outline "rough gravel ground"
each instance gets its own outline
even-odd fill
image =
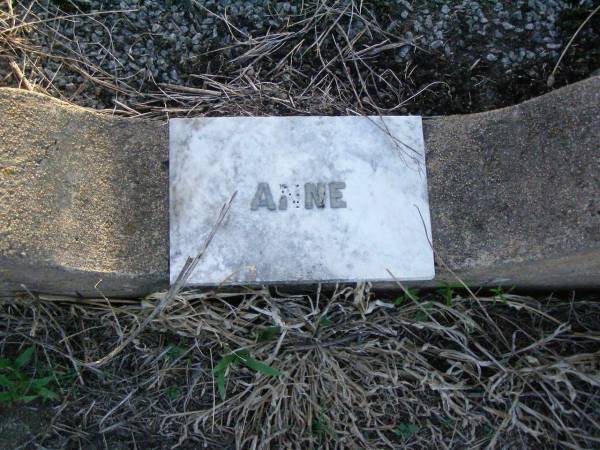
[[[518,0],[507,2],[488,0],[402,0],[320,1],[140,0],[101,1],[97,0],[13,0],[15,13],[26,21],[34,18],[42,22],[23,35],[49,58],[0,55],[0,61],[14,58],[40,87],[49,93],[89,107],[122,109],[123,103],[139,111],[149,104],[177,105],[168,95],[143,101],[89,79],[96,77],[141,94],[166,92],[165,84],[205,89],[209,78],[228,85],[248,76],[255,85],[271,83],[284,93],[298,100],[294,107],[271,100],[252,110],[275,114],[304,113],[340,113],[346,108],[367,112],[418,113],[425,115],[472,112],[513,104],[550,90],[546,82],[569,39],[598,3],[594,0]],[[582,79],[600,68],[600,14],[596,14],[581,31],[557,70],[555,87]],[[5,65],[4,86],[20,82]],[[233,113],[208,106],[199,108],[196,113]],[[70,60],[80,59],[83,54],[88,60],[75,71]],[[314,101],[301,101],[304,93],[309,91]],[[343,101],[317,101],[319,95]],[[58,21],[55,17],[63,15],[71,15]]]

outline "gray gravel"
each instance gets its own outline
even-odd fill
[[[84,17],[58,22],[57,31],[77,44],[78,48],[87,55],[92,63],[142,91],[151,89],[158,83],[196,85],[195,74],[223,70],[223,62],[238,56],[243,49],[229,48],[243,35],[255,37],[284,30],[287,24],[303,18],[302,2],[207,0],[182,0],[122,0],[115,2],[96,0],[76,1],[84,11],[94,12],[118,9],[130,11]],[[538,0],[492,1],[452,0],[373,0],[362,2],[363,13],[372,12],[378,22],[390,35],[390,41],[402,40],[407,44],[379,54],[380,60],[399,67],[408,65],[428,66],[427,59],[440,70],[436,77],[433,68],[414,73],[420,84],[443,79],[445,73],[461,69],[467,78],[475,68],[484,68],[486,76],[505,76],[515,72],[523,73],[536,80],[544,80],[559,56],[568,38],[560,27],[559,21],[562,13],[571,8],[592,8],[594,1]],[[47,77],[68,94],[76,92],[84,80],[81,75],[68,71],[58,62],[51,61],[44,65]],[[49,53],[63,52],[63,37],[35,35],[35,40]],[[110,107],[112,100],[109,95],[101,98],[82,97],[82,103],[98,108]],[[50,11],[45,13],[41,7],[33,8],[43,17],[52,15],[56,3],[68,8],[68,0],[45,1]],[[344,24],[351,39],[365,28],[358,19]],[[226,17],[239,31],[231,31],[218,16]],[[221,61],[211,52],[222,47],[227,48],[219,53]]]

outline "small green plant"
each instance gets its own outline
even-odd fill
[[[333,323],[333,321],[325,316],[322,316],[319,320],[319,325],[323,327],[327,327],[332,325]]]
[[[419,290],[417,289],[412,288],[408,288],[407,291],[395,299],[395,306],[401,306],[405,304],[407,304],[412,300],[419,300]]]
[[[170,344],[167,351],[165,355],[168,360],[173,361],[177,360],[179,358],[183,355],[184,355],[187,350],[187,349],[183,347],[176,344]]]
[[[417,322],[421,322],[426,321],[429,317],[430,316],[426,313],[430,313],[433,309],[433,304],[429,302],[425,302],[427,303],[422,304],[421,309],[415,314],[415,318],[413,319]]]
[[[317,436],[321,438],[328,436],[333,436],[334,432],[329,425],[325,416],[325,411],[323,407],[321,407],[319,413],[318,417],[314,417],[312,424],[312,433]]]
[[[175,401],[179,399],[181,396],[181,389],[177,386],[172,385],[171,387],[170,385],[166,392],[167,396],[171,401]]]
[[[407,423],[400,423],[396,429],[395,432],[396,436],[405,440],[409,439],[411,437],[419,431],[419,427],[413,424]]]
[[[265,327],[260,328],[255,332],[256,336],[257,342],[264,342],[272,340],[279,336],[281,332],[280,327],[276,326]]]
[[[224,401],[226,396],[225,383],[225,377],[230,366],[237,364],[242,364],[251,369],[259,373],[270,376],[277,376],[282,375],[280,371],[256,360],[252,358],[248,350],[244,349],[239,349],[223,356],[217,365],[212,369],[216,377],[216,382],[221,399]]]
[[[496,301],[500,301],[502,303],[506,304],[507,302],[506,294],[510,293],[514,288],[515,287],[512,287],[506,291],[501,287],[496,287],[498,288],[491,288],[490,291],[491,292],[493,296],[493,300],[492,305],[495,306],[496,302]]]
[[[455,294],[455,289],[459,289],[464,287],[460,284],[451,284],[443,283],[441,288],[437,289],[438,294],[442,296],[445,303],[448,307],[452,307],[452,300]]]
[[[35,399],[40,398],[47,400],[54,400],[59,398],[58,393],[52,389],[52,385],[57,381],[55,374],[41,378],[33,378],[27,375],[22,371],[32,360],[34,353],[34,346],[29,346],[19,355],[13,360],[5,358],[0,358],[0,387],[2,390],[0,393],[0,403],[9,404],[15,402],[29,402]]]

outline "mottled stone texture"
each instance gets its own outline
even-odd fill
[[[20,283],[32,290],[90,296],[103,294],[124,296],[137,295],[166,286],[168,278],[168,175],[167,125],[156,122],[118,118],[97,114],[39,95],[11,89],[0,89],[0,291],[21,290]]]
[[[34,94],[8,89],[0,89],[0,292],[22,290],[21,283],[33,291],[99,296],[99,290],[106,295],[124,296],[139,295],[168,285],[168,218],[167,127],[163,123],[103,116]],[[594,77],[517,106],[480,114],[434,118],[424,122],[434,249],[447,265],[473,285],[516,285],[526,287],[600,287],[600,77]],[[438,265],[438,281],[452,278]]]
[[[600,77],[594,77],[516,106],[478,114],[437,118],[424,122],[434,249],[444,262],[473,284],[514,285],[529,287],[600,287]]]
[[[187,282],[191,285],[216,285],[227,279],[230,284],[342,282],[364,279],[392,281],[388,269],[400,280],[431,280],[434,276],[434,260],[431,248],[431,231],[421,117],[411,116],[362,117],[358,116],[314,117],[235,117],[176,119],[170,121],[170,281],[175,282],[187,258],[198,254],[221,206],[236,192],[229,214],[212,241],[209,250]],[[345,208],[332,206],[332,181],[334,186],[346,186],[336,194],[343,198]],[[290,203],[283,210],[277,208],[281,198]]]

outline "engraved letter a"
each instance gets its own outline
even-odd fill
[[[251,210],[256,210],[261,207],[266,207],[270,210],[275,210],[276,208],[268,183],[260,182],[258,185],[255,195],[251,203]]]

